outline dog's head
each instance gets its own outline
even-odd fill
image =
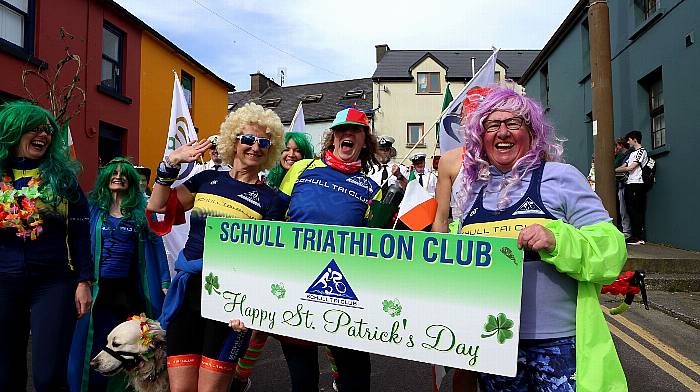
[[[91,368],[100,373],[107,376],[113,375],[124,369],[130,370],[151,358],[156,350],[160,348],[165,342],[165,332],[157,321],[149,319],[142,314],[141,316],[134,316],[114,328],[108,335],[106,347],[93,358],[90,363]]]

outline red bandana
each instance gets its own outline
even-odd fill
[[[359,172],[362,168],[360,159],[354,162],[348,163],[344,162],[337,157],[329,149],[325,153],[325,161],[330,167],[334,169],[342,172],[346,174],[351,174]]]

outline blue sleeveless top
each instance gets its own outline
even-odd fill
[[[571,336],[575,336],[575,325],[577,282],[568,276],[557,271],[553,265],[541,261],[538,252],[526,251],[524,256],[520,322],[520,339],[545,339]],[[547,221],[558,219],[545,207],[540,192],[540,186],[545,166],[544,162],[526,176],[531,176],[527,190],[519,200],[504,210],[499,211],[489,210],[484,207],[484,191],[486,186],[482,187],[471,208],[463,217],[461,233],[465,234],[516,238],[524,227],[534,224],[543,224]]]

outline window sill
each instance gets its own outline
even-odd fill
[[[131,104],[132,103],[132,99],[128,97],[122,95],[110,89],[105,87],[101,84],[97,84],[97,90],[102,93],[120,101],[127,104]]]
[[[417,92],[416,95],[441,95],[441,92],[437,91],[439,92]]]
[[[423,144],[411,144],[409,143],[404,147],[409,148],[427,148],[427,145]]]
[[[666,145],[650,150],[649,155],[653,158],[670,153],[670,147],[668,144],[664,144]]]
[[[35,57],[30,53],[24,49],[7,41],[3,39],[0,39],[0,51],[7,53],[21,60],[37,67],[41,69],[48,69],[48,64],[44,61]]]
[[[648,30],[661,19],[665,12],[665,8],[659,8],[656,12],[640,24],[630,36],[627,40],[633,41],[640,37],[644,32]]]

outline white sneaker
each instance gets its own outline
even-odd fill
[[[629,245],[644,245],[645,243],[645,241],[641,240],[638,241],[630,243],[627,244]]]

